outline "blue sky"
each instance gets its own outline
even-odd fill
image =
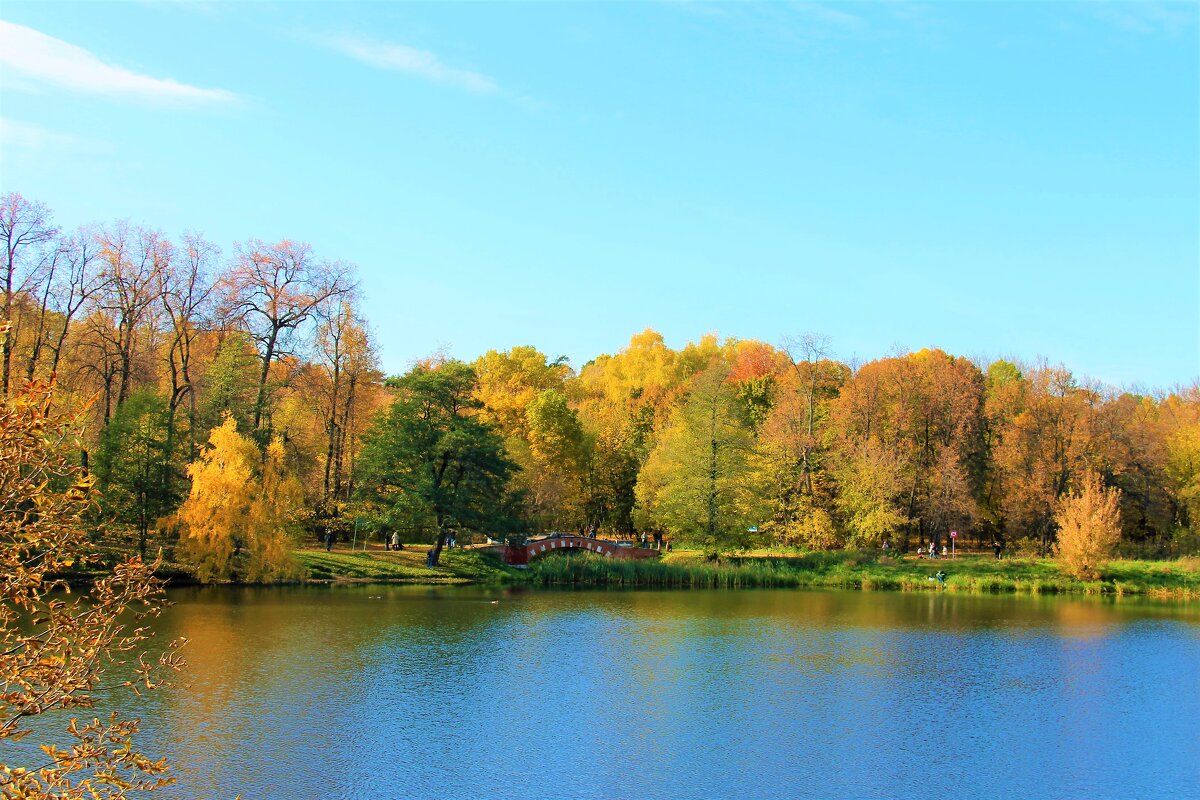
[[[308,240],[321,255],[356,262],[386,368],[393,372],[441,346],[468,360],[486,349],[531,344],[580,364],[649,325],[677,347],[708,332],[777,342],[785,334],[822,331],[842,358],[862,360],[930,345],[973,357],[1044,357],[1106,382],[1162,388],[1200,378],[1200,152],[1197,6],[1187,3],[885,3],[321,4],[27,3],[6,0],[0,17],[0,191],[19,191],[51,205],[62,225],[127,218],[169,233],[198,230],[226,248],[247,238]]]

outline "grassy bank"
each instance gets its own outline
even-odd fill
[[[677,550],[653,560],[612,560],[584,552],[547,555],[532,562],[527,570],[511,568],[478,550],[444,551],[438,568],[425,567],[427,547],[413,545],[400,552],[307,548],[293,551],[309,581],[346,583],[491,584],[501,583],[546,586],[637,588],[828,588],[872,590],[1050,594],[1055,593],[1130,596],[1185,600],[1200,599],[1200,558],[1170,561],[1120,560],[1110,562],[1097,581],[1081,581],[1064,574],[1052,559],[1008,558],[998,561],[989,556],[973,555],[934,561],[912,558],[892,558],[873,553],[844,552],[812,553],[759,551],[708,562],[696,551]],[[84,583],[110,571],[113,563],[130,549],[123,543],[101,547],[101,561],[67,577]],[[169,554],[159,573],[176,586],[195,582],[187,566],[173,561]],[[944,586],[930,578],[940,569],[947,573]]]
[[[425,565],[427,548],[409,548],[403,551],[386,551],[352,552],[335,550],[329,553],[321,549],[299,550],[293,555],[308,572],[310,580],[340,582],[443,584],[492,583],[503,581],[515,572],[480,552],[459,550],[443,551],[438,568],[430,568]]]
[[[1168,562],[1114,561],[1104,570],[1099,581],[1084,582],[1065,575],[1052,560],[1014,559],[997,560],[983,556],[967,556],[952,560],[897,559],[844,552],[827,553],[755,555],[725,558],[718,562],[707,562],[696,553],[676,551],[657,561],[611,561],[587,553],[543,558],[532,563],[521,579],[536,585],[689,588],[781,587],[982,593],[1019,592],[1035,594],[1070,593],[1102,595],[1139,595],[1167,599],[1200,599],[1200,561],[1193,559]],[[944,586],[931,578],[940,569],[947,573]]]

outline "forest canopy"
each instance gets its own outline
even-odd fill
[[[33,380],[55,383],[54,404],[84,421],[80,464],[94,475],[97,501],[86,522],[99,534],[126,535],[141,546],[175,545],[214,576],[289,574],[287,545],[306,536],[397,533],[406,541],[441,542],[446,535],[507,536],[554,530],[658,534],[714,552],[760,545],[824,549],[889,545],[901,549],[944,539],[951,530],[980,544],[1004,541],[1051,552],[1067,499],[1107,490],[1121,546],[1149,556],[1196,552],[1200,542],[1200,391],[1195,385],[1151,394],[1104,386],[1048,361],[980,363],[936,349],[900,352],[857,365],[836,360],[829,341],[812,334],[773,343],[708,336],[675,350],[654,329],[635,334],[620,352],[600,355],[578,368],[527,345],[489,351],[468,363],[438,355],[397,376],[384,376],[353,266],[297,241],[245,241],[225,250],[195,233],[173,240],[152,228],[121,222],[64,230],[44,205],[14,193],[0,197],[0,318],[12,325],[0,351],[0,391],[7,396]],[[218,499],[207,486],[228,486]]]

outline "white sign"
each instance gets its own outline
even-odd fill
[[[951,538],[956,538],[957,536],[957,531],[951,531],[950,534]]]

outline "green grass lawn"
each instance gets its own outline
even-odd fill
[[[403,551],[386,551],[352,552],[335,550],[327,553],[324,549],[308,549],[295,551],[294,556],[308,572],[310,579],[327,581],[443,584],[496,582],[503,579],[505,573],[513,571],[476,551],[443,551],[438,568],[428,568],[425,563],[428,547],[410,547]]]

